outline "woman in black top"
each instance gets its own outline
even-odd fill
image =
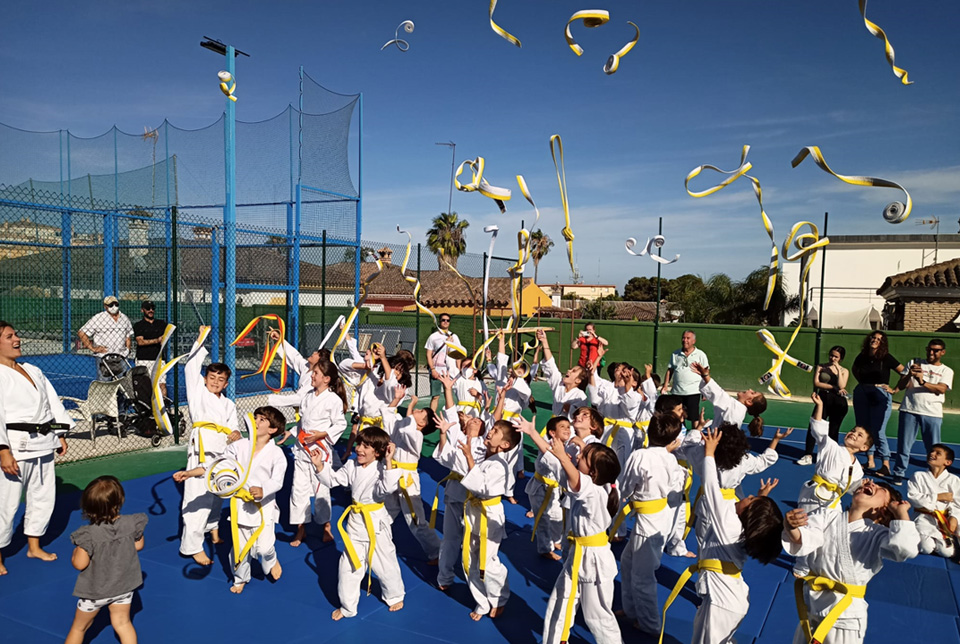
[[[845,356],[845,349],[841,346],[833,346],[829,352],[829,361],[817,367],[814,378],[814,387],[823,402],[823,420],[829,420],[829,437],[838,442],[839,430],[844,419],[848,412],[848,405],[846,388],[849,375],[848,370],[839,365]],[[815,444],[813,433],[808,430],[806,439],[804,456],[797,461],[797,465],[810,465],[813,461],[813,451]]]
[[[861,351],[855,360],[852,369],[852,373],[859,383],[854,391],[853,403],[855,414],[856,424],[870,430],[875,443],[868,453],[867,469],[875,469],[874,450],[879,451],[883,466],[875,472],[878,476],[890,476],[889,462],[890,452],[885,433],[885,428],[891,412],[892,395],[897,391],[889,386],[891,369],[901,375],[905,367],[895,358],[889,354],[887,336],[881,331],[874,331],[865,340]]]

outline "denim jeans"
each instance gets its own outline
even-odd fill
[[[893,475],[904,477],[909,465],[910,454],[916,439],[917,431],[920,430],[926,454],[930,453],[933,445],[940,442],[941,434],[942,418],[911,413],[900,410],[899,414],[898,445]]]
[[[861,384],[854,389],[853,402],[856,424],[868,430],[874,441],[874,445],[868,452],[868,456],[878,452],[882,460],[887,461],[890,457],[890,452],[885,432],[886,425],[890,416],[892,405],[892,395],[877,385]]]

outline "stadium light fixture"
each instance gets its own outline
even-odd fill
[[[200,44],[201,47],[212,51],[215,53],[225,56],[227,55],[227,46],[221,41],[204,36]],[[251,56],[245,52],[235,49],[234,50],[234,57],[241,55],[249,57]]]

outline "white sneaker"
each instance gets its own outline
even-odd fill
[[[800,466],[807,466],[813,464],[813,459],[812,455],[805,455],[797,460],[796,464]]]

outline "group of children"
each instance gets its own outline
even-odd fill
[[[259,557],[265,574],[277,581],[282,573],[274,544],[286,459],[274,439],[295,433],[293,486],[290,492],[290,524],[297,526],[291,546],[298,547],[311,520],[324,526],[324,540],[332,540],[330,487],[350,489],[351,501],[337,524],[344,546],[338,569],[339,606],[331,616],[335,620],[356,615],[361,588],[376,574],[390,612],[403,608],[404,587],[393,539],[394,520],[400,514],[437,572],[437,588],[448,590],[461,567],[475,603],[471,619],[501,616],[511,596],[507,570],[497,554],[506,529],[502,498],[512,496],[517,476],[523,476],[523,436],[540,451],[527,486],[535,550],[547,559],[563,561],[544,616],[543,642],[566,642],[578,610],[598,643],[622,643],[619,616],[641,631],[662,635],[666,610],[693,574],[701,600],[694,623],[693,643],[731,642],[749,607],[749,589],[742,573],[747,557],[769,564],[785,550],[794,557],[800,619],[794,642],[863,642],[866,628],[865,586],[886,560],[903,561],[921,552],[952,556],[957,526],[960,479],[946,471],[954,456],[948,446],[935,445],[928,458],[929,472],[918,472],[910,482],[907,503],[894,488],[865,478],[856,454],[870,449],[870,435],[858,426],[840,444],[829,436],[818,395],[809,428],[819,447],[816,474],[801,488],[797,508],[784,514],[768,495],[779,481],[761,479],[757,496],[743,494],[742,483],[777,462],[777,445],[791,430],[777,431],[764,452],[754,454],[742,425],[746,412],[758,414],[767,406],[762,394],[749,390],[730,396],[696,363],[703,397],[714,405],[714,419],[687,419],[680,397],[658,394],[657,376],[626,363],[611,363],[604,379],[595,363],[560,372],[542,329],[537,336],[544,360],[537,366],[553,392],[552,415],[542,431],[520,414],[530,406],[532,368],[522,360],[510,363],[503,335],[486,371],[494,384],[494,396],[466,359],[450,360],[450,371],[442,376],[444,410],[417,409],[417,398],[406,396],[415,362],[406,351],[390,356],[378,345],[362,356],[348,337],[349,358],[333,365],[328,351],[318,351],[305,358],[285,343],[286,359],[299,376],[297,393],[272,396],[255,414],[255,441],[241,436],[236,407],[222,392],[230,375],[227,366],[213,362],[201,376],[202,340],[195,344],[185,366],[191,419],[187,468],[173,475],[183,485],[181,553],[209,566],[203,543],[208,531],[217,543],[221,499],[203,480],[221,457],[250,465],[237,518],[241,543],[234,543],[232,592],[239,593],[250,580],[250,557]],[[84,492],[84,511],[94,525],[74,533],[74,566],[82,570],[98,557],[91,533],[108,524],[126,528],[130,547],[142,548],[145,517],[119,522],[119,506],[101,510],[88,505]],[[434,530],[439,503],[424,506],[418,470],[425,434],[440,433],[432,458],[450,472],[443,480],[442,540]],[[656,573],[664,553],[694,558],[663,607],[658,603]],[[622,606],[614,611],[614,581],[619,567],[610,542],[625,541],[620,560]],[[355,419],[342,461],[335,447],[347,429],[346,411]],[[283,405],[300,409],[296,429],[286,433]],[[79,606],[74,628],[82,637],[90,607]],[[686,552],[684,537],[694,528],[698,553]],[[693,475],[700,479],[699,493],[691,499]],[[762,434],[762,422],[753,422],[750,433]],[[911,522],[908,510],[912,502],[918,516]]]

